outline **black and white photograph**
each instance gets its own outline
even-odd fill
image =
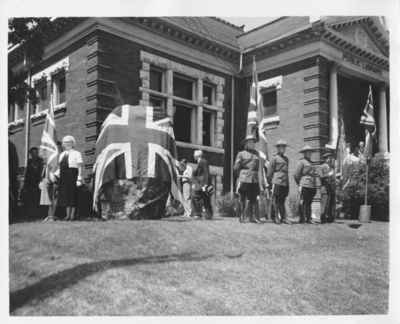
[[[7,44],[2,52],[2,89],[9,92],[2,100],[8,139],[8,161],[4,143],[4,172],[8,173],[8,220],[4,214],[5,270],[8,318],[47,316],[287,316],[376,315],[389,316],[395,309],[394,291],[398,285],[399,260],[391,258],[398,253],[397,211],[390,203],[399,198],[393,190],[397,178],[393,171],[398,131],[398,89],[391,64],[399,39],[393,40],[393,18],[386,8],[400,9],[396,1],[388,1],[384,11],[361,10],[362,1],[348,1],[352,11],[337,14],[335,9],[316,16],[311,7],[293,15],[289,5],[276,11],[268,10],[268,4],[234,3],[235,15],[226,1],[214,12],[210,1],[206,11],[155,11],[158,1],[150,1],[144,10],[134,11],[142,2],[118,2],[119,10],[106,11],[112,4],[98,1],[105,8],[100,15],[94,2],[80,13],[79,6],[64,12],[54,3],[48,9],[17,12],[9,1],[2,26]],[[379,7],[379,1],[366,1],[368,7]],[[368,323],[390,323],[386,317]]]

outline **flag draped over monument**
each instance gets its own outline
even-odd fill
[[[155,179],[155,181],[146,182],[142,191],[144,193],[135,205],[139,210],[156,201],[158,196],[154,193],[165,184],[170,184],[168,191],[179,201],[183,201],[177,182],[176,155],[176,148],[173,130],[170,120],[163,112],[157,111],[152,107],[123,105],[114,109],[104,121],[96,143],[96,153],[97,157],[94,167],[95,176],[94,187],[94,206],[96,210],[99,197],[103,186],[117,179]]]

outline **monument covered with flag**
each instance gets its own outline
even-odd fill
[[[177,182],[176,155],[176,148],[173,130],[170,119],[163,112],[151,106],[141,106],[123,105],[115,108],[104,121],[96,143],[96,161],[94,167],[94,209],[101,213],[103,218],[118,217],[134,219],[151,218],[162,218],[167,201],[170,196],[184,204]]]

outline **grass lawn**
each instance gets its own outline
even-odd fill
[[[357,229],[349,227],[349,222],[323,225],[309,225],[241,224],[235,219],[218,219],[211,221],[166,219],[159,221],[60,222],[48,223],[18,223],[10,226],[10,310],[12,315],[247,315],[336,314],[380,314],[388,312],[388,236],[389,224],[376,222],[363,225]]]

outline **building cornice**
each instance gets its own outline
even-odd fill
[[[329,27],[337,31],[345,27],[354,25],[358,24],[362,26],[372,35],[371,39],[383,53],[387,56],[389,55],[389,39],[388,32],[384,29],[382,25],[380,26],[375,21],[378,17],[355,17],[357,18],[346,20],[348,21],[343,21],[335,23],[329,23]]]
[[[388,58],[384,56],[357,45],[352,41],[333,29],[320,22],[299,29],[296,33],[290,33],[257,46],[253,49],[248,49],[244,54],[243,61],[243,65],[246,66],[250,65],[255,55],[257,61],[263,60],[277,55],[306,45],[315,42],[324,42],[338,49],[360,58],[379,68],[387,71],[389,68],[389,62]],[[365,22],[369,22],[367,18]]]
[[[388,58],[384,56],[361,47],[357,45],[351,40],[329,27],[325,27],[325,31],[322,36],[321,40],[326,42],[342,50],[357,56],[377,66],[378,67],[388,71],[389,69],[389,62]]]

